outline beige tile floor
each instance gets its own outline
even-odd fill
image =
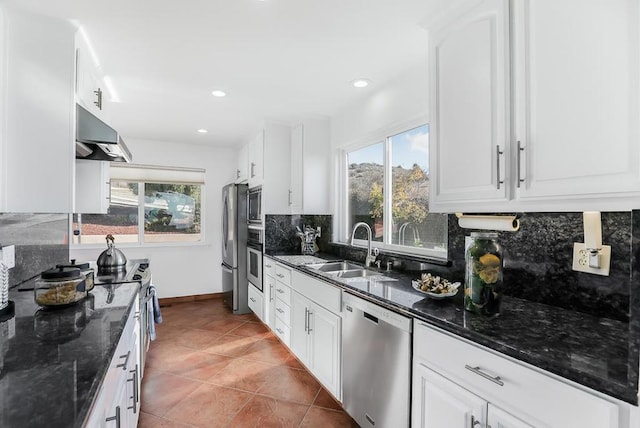
[[[341,407],[304,368],[288,350],[254,315],[233,316],[223,305],[221,299],[174,304],[162,308],[164,323],[157,326],[157,338],[150,346],[141,390],[141,411],[138,428],[181,427],[323,427],[354,427],[358,426]]]

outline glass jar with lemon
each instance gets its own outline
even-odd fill
[[[471,243],[465,253],[466,269],[464,293],[464,305],[466,310],[483,315],[494,316],[500,314],[500,307],[503,279],[503,255],[501,246],[497,242],[498,234],[487,232],[471,232]]]

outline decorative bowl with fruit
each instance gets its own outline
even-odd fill
[[[435,299],[443,299],[450,298],[456,295],[461,284],[460,282],[451,283],[451,282],[439,276],[434,276],[429,273],[421,274],[420,280],[413,280],[412,283],[413,288],[430,298]]]

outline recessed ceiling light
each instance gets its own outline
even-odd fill
[[[211,94],[216,97],[225,97],[226,95],[226,93],[224,91],[220,90],[213,90]]]
[[[357,88],[363,88],[368,86],[369,85],[371,81],[369,79],[361,78],[353,81],[352,80],[352,85]]]
[[[205,129],[198,129],[197,132],[203,134],[207,133],[208,131]]]

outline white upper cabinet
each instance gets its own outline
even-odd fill
[[[522,200],[560,198],[561,204],[567,198],[595,197],[599,199],[613,193],[640,192],[640,159],[639,62],[640,46],[638,1],[624,0],[519,0],[513,2],[514,66],[514,141],[521,142],[520,186],[517,196]],[[610,203],[603,200],[596,208],[610,208]],[[628,208],[639,208],[638,200]]]
[[[249,157],[249,144],[245,144],[238,152],[238,158],[236,174],[236,183],[245,183],[248,181],[249,173],[248,175]]]
[[[98,64],[96,64],[81,32],[77,32],[76,37],[76,77],[75,84],[76,102],[80,104],[86,109],[106,123],[109,123],[110,119],[108,104],[110,100],[110,95],[104,82],[103,77]]]
[[[330,134],[329,119],[316,117],[309,117],[291,127],[291,178],[288,201],[291,214],[326,214],[330,212],[330,199],[329,194],[330,178],[329,173],[330,169]]]
[[[429,25],[431,72],[431,211],[532,211],[637,209],[640,193],[640,90],[638,81],[640,42],[638,1],[624,0],[571,0],[559,2],[552,0],[485,0],[464,2],[461,7],[443,14]]]
[[[288,124],[268,121],[264,124],[264,146],[263,164],[259,165],[254,168],[256,175],[262,175],[262,200],[263,214],[286,214],[290,212],[289,199],[289,194],[291,175],[291,155],[290,150],[291,128]],[[251,187],[251,177],[249,182]]]
[[[502,202],[507,200],[509,184],[505,180],[505,160],[508,155],[509,129],[508,109],[509,67],[508,59],[509,39],[509,22],[508,0],[484,0],[481,5],[456,18],[432,25],[430,35],[430,73],[433,96],[431,100],[431,180],[432,210],[461,202],[487,201]]]
[[[264,164],[265,160],[264,156],[265,136],[265,129],[259,131],[255,138],[249,143],[248,160],[248,183],[250,188],[258,186],[263,184],[264,172]]]
[[[103,161],[76,159],[75,164],[76,168],[75,177],[75,213],[107,214],[110,203],[110,162]]]
[[[42,212],[67,213],[73,210],[75,156],[73,120],[74,108],[74,40],[75,28],[68,22],[48,17],[20,12],[7,7],[0,12],[1,25],[3,30],[0,49],[3,71],[0,78],[0,115],[0,212]]]

